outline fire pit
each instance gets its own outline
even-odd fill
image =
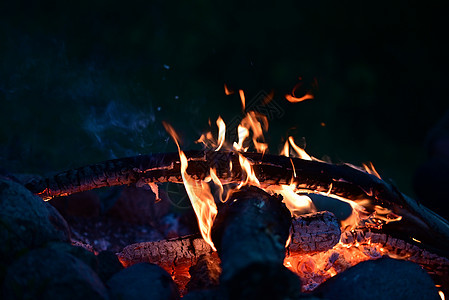
[[[395,186],[381,178],[372,165],[365,165],[361,168],[346,164],[333,164],[310,157],[290,136],[279,155],[268,154],[262,133],[268,129],[268,119],[260,113],[249,111],[238,126],[238,139],[232,146],[225,143],[226,125],[220,117],[217,121],[218,133],[216,140],[209,131],[198,140],[206,146],[202,151],[183,151],[178,143],[179,137],[170,125],[164,124],[178,146],[178,153],[151,154],[112,160],[60,173],[48,178],[31,181],[26,185],[28,189],[45,200],[103,187],[126,185],[149,186],[158,195],[158,184],[168,182],[184,185],[198,220],[199,230],[197,235],[130,245],[117,254],[125,268],[145,261],[159,265],[171,274],[183,294],[199,288],[207,295],[226,293],[233,299],[265,295],[278,295],[279,299],[300,297],[304,293],[328,296],[325,282],[334,276],[336,281],[361,262],[379,260],[379,266],[387,258],[412,262],[421,266],[431,277],[442,298],[449,290],[449,226],[448,222],[416,201],[398,191]],[[350,208],[350,215],[339,221],[332,212],[318,208],[317,203],[330,203],[337,201]],[[289,101],[299,102],[313,97],[307,94],[302,99],[290,96]],[[370,268],[372,263],[360,264],[361,272],[366,268]],[[415,272],[416,265],[406,263],[405,267]],[[251,145],[257,152],[247,151]],[[245,102],[241,91],[243,107]]]

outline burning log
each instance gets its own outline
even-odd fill
[[[281,156],[257,153],[222,151],[189,151],[185,153],[189,161],[187,172],[195,179],[203,179],[209,175],[209,169],[214,168],[218,177],[223,183],[239,182],[242,177],[242,169],[239,162],[239,154],[252,162],[255,173],[262,186],[276,185],[293,183],[299,189],[314,192],[327,192],[350,200],[367,199],[371,200],[371,207],[378,205],[391,209],[396,215],[402,216],[401,223],[405,226],[398,226],[393,230],[400,232],[406,236],[415,238],[441,251],[443,255],[449,257],[449,224],[444,219],[412,199],[402,194],[392,185],[371,174],[347,165],[336,165],[318,161],[312,161]],[[82,191],[108,186],[132,184],[140,185],[161,182],[173,182],[182,183],[179,153],[160,154],[144,155],[113,160],[60,173],[45,179],[32,181],[26,185],[29,190],[45,199],[50,199],[57,196],[63,196]],[[432,231],[432,235],[427,234]]]
[[[382,251],[386,252],[390,257],[407,260],[419,264],[431,275],[437,275],[433,278],[437,283],[440,278],[449,277],[449,259],[430,252],[429,251],[401,240],[382,233],[369,232],[365,232],[362,230],[356,230],[351,232],[346,232],[342,234],[341,241],[344,245],[357,245],[361,247],[363,252],[366,253],[374,258],[377,258],[383,255]],[[376,250],[381,248],[381,251]]]
[[[332,213],[325,211],[303,215],[292,219],[292,231],[291,240],[288,249],[289,255],[295,255],[325,251],[331,249],[339,242],[341,233],[338,221]]]
[[[274,299],[297,298],[300,294],[300,283],[297,277],[283,266],[285,254],[285,244],[289,235],[290,222],[289,221],[290,213],[276,196],[271,196],[262,190],[254,187],[244,187],[232,195],[225,208],[220,211],[214,226],[213,239],[218,251],[222,264],[221,283],[226,286],[230,299],[251,299],[266,298]]]
[[[118,254],[118,258],[125,267],[143,262],[147,262],[157,264],[164,268],[171,273],[173,273],[180,269],[193,265],[201,255],[210,255],[212,251],[211,247],[201,238],[195,235],[181,238],[161,241],[147,242],[133,244],[126,247]],[[328,250],[335,246],[339,241],[340,237],[340,230],[338,222],[331,212],[319,212],[296,217],[291,220],[291,240],[287,249],[288,255],[294,255]]]
[[[221,274],[220,260],[217,255],[201,255],[196,264],[189,268],[189,273],[191,278],[186,287],[187,291],[199,290],[217,287],[219,283],[219,278]]]
[[[255,173],[262,185],[290,184],[293,177],[293,183],[299,188],[314,191],[328,192],[351,199],[356,199],[360,197],[374,198],[377,203],[394,200],[399,197],[392,190],[391,186],[377,177],[347,165],[336,165],[318,161],[312,161],[282,156],[248,152],[240,153],[228,151],[185,151],[189,163],[187,172],[197,179],[204,179],[209,173],[210,168],[216,169],[217,176],[226,183],[239,182],[242,177],[242,170],[240,166],[238,154],[242,155],[254,163]],[[142,184],[166,182],[182,183],[182,178],[180,170],[180,159],[178,153],[160,153],[112,160],[59,173],[51,177],[32,181],[27,184],[27,188],[44,199],[49,199],[59,196],[64,196],[79,192],[102,187],[132,184]],[[298,175],[294,177],[294,172]]]

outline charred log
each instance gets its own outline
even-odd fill
[[[260,182],[264,185],[290,184],[293,177],[296,184],[299,188],[328,192],[352,199],[360,197],[374,197],[379,203],[397,198],[386,183],[372,175],[347,165],[336,165],[318,161],[311,161],[274,155],[246,152],[248,153],[240,153],[254,163],[255,172]],[[181,183],[179,153],[161,153],[124,158],[112,160],[59,173],[47,178],[32,181],[26,185],[29,190],[45,199],[72,194],[78,192],[108,186],[165,182],[172,182]],[[242,174],[237,153],[225,151],[186,151],[185,153],[189,161],[187,172],[196,179],[204,179],[209,173],[211,167],[217,169],[217,176],[225,182],[237,182],[242,178]],[[293,176],[294,170],[298,176]]]
[[[346,245],[360,245],[381,246],[389,256],[407,260],[419,264],[431,274],[436,274],[440,276],[449,276],[449,259],[430,252],[427,250],[407,242],[385,234],[368,231],[359,230],[355,230],[351,232],[344,232],[341,237],[341,242]]]
[[[449,225],[447,221],[414,200],[402,194],[392,185],[372,175],[347,165],[336,165],[318,161],[310,161],[273,155],[254,153],[240,153],[253,162],[254,172],[263,186],[286,184],[290,184],[292,179],[298,188],[306,190],[327,192],[353,200],[362,198],[371,200],[373,206],[378,205],[391,209],[395,214],[402,216],[402,220],[411,225],[398,228],[402,233],[409,236],[420,234],[416,238],[429,245],[440,250],[443,255],[449,257]],[[82,191],[108,186],[132,184],[143,184],[159,182],[182,182],[179,157],[178,153],[152,154],[113,160],[60,173],[45,179],[32,181],[26,185],[31,191],[45,199],[50,199],[57,196],[63,196]],[[242,178],[242,174],[237,153],[224,151],[186,151],[189,162],[187,171],[193,178],[202,179],[208,175],[211,167],[217,169],[217,175],[224,183],[237,182]]]
[[[332,213],[325,211],[300,216],[292,219],[292,223],[291,230],[292,228],[291,240],[288,249],[290,255],[295,255],[307,253],[311,253],[325,251],[331,249],[339,242],[341,233],[338,221]]]
[[[189,273],[191,278],[186,287],[188,291],[200,290],[214,288],[219,285],[219,278],[221,274],[220,260],[217,255],[201,255],[196,264],[189,268]]]
[[[193,265],[201,255],[208,255],[212,253],[211,247],[201,238],[197,236],[188,236],[182,238],[169,240],[138,243],[127,246],[121,252],[117,254],[121,262],[125,266],[129,266],[137,263],[146,262],[157,264],[163,267],[170,272],[173,273],[175,269]],[[338,222],[331,212],[319,212],[296,217],[291,220],[291,230],[292,234],[290,243],[287,250],[290,255],[294,255],[329,250],[339,242],[340,236],[340,230]]]
[[[290,213],[283,203],[275,196],[271,196],[262,190],[254,187],[245,187],[232,195],[225,208],[219,211],[213,233],[213,240],[219,254],[222,264],[221,283],[227,287],[230,299],[255,299],[259,298],[272,299],[291,299],[300,295],[300,283],[296,275],[283,266],[285,254],[285,244],[289,235],[290,220],[289,222]]]
[[[121,263],[126,267],[139,263],[144,262],[157,264],[173,274],[175,268],[188,268],[195,263],[201,255],[207,254],[211,254],[212,250],[210,246],[202,239],[195,236],[190,236],[178,239],[139,243],[133,244],[126,247],[119,253],[117,255]]]

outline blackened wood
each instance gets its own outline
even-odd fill
[[[325,251],[331,249],[339,242],[341,233],[339,224],[337,218],[332,213],[325,211],[321,212],[304,215],[292,219],[292,224],[291,228],[292,232],[291,236],[291,240],[288,248],[290,255],[295,255]]]
[[[285,184],[289,184],[292,180],[298,188],[315,191],[324,191],[350,199],[370,199],[373,206],[378,205],[390,209],[396,214],[402,216],[407,225],[399,229],[402,233],[410,236],[416,233],[418,227],[423,234],[418,237],[422,242],[443,250],[445,255],[449,257],[449,223],[445,220],[413,199],[402,194],[392,185],[372,175],[348,165],[336,165],[318,161],[311,161],[274,155],[255,153],[240,153],[253,163],[256,175],[263,186]],[[40,179],[27,183],[27,188],[44,199],[50,199],[57,196],[63,196],[82,191],[108,186],[132,184],[145,184],[155,182],[182,182],[180,171],[180,162],[178,153],[152,154],[113,160],[60,173],[45,179]],[[203,179],[208,175],[210,168],[216,168],[218,177],[224,182],[237,182],[242,178],[242,174],[237,153],[226,151],[185,151],[189,161],[187,172],[194,178]]]
[[[344,232],[341,237],[341,243],[348,245],[353,245],[357,244],[362,245],[378,245],[385,249],[388,254],[392,256],[410,261],[419,264],[431,274],[435,274],[439,276],[449,276],[449,259],[438,255],[427,250],[415,244],[412,244],[400,239],[382,233],[360,230],[356,230],[349,232]]]
[[[245,152],[241,154],[253,162],[256,175],[263,185],[291,184],[292,177],[298,188],[327,192],[352,199],[356,199],[362,196],[372,198],[379,204],[397,199],[388,184],[374,176],[348,165],[336,165],[318,161],[311,161],[275,155]],[[82,191],[108,186],[132,184],[136,183],[143,184],[153,182],[181,182],[179,153],[159,153],[111,160],[96,164],[62,172],[47,178],[31,181],[26,186],[34,193],[45,199],[50,199],[57,196],[63,196]],[[201,179],[207,176],[211,167],[216,169],[218,177],[225,182],[237,182],[242,178],[242,174],[237,153],[226,151],[186,151],[185,153],[189,161],[187,172],[195,178]]]
[[[167,269],[173,270],[180,266],[191,266],[202,254],[209,254],[213,251],[208,244],[201,238],[196,236],[186,236],[178,239],[138,243],[127,246],[117,255],[124,266],[129,266],[138,263],[145,262],[154,263],[162,266]],[[340,236],[340,230],[338,222],[331,212],[319,212],[291,218],[291,226],[292,238],[289,244],[287,251],[290,255],[294,255],[329,250],[339,242]]]
[[[188,268],[197,261],[200,256],[206,254],[210,254],[212,251],[211,247],[201,238],[191,236],[180,239],[158,241],[133,244],[126,247],[119,253],[117,255],[121,263],[126,267],[139,263],[144,262],[157,264],[172,273],[175,268],[184,267]]]
[[[222,274],[220,278],[221,284],[225,286],[228,291],[230,299],[297,299],[301,294],[301,285],[298,277],[293,273],[283,266],[285,255],[285,245],[289,235],[290,221],[290,213],[277,196],[271,196],[264,191],[255,187],[244,187],[232,194],[225,207],[219,211],[213,229],[213,239],[222,263]]]
[[[219,254],[222,264],[223,273],[221,278],[225,281],[231,278],[237,273],[250,265],[257,263],[276,263],[282,265],[285,257],[285,245],[289,235],[290,221],[290,213],[283,203],[275,196],[271,196],[262,190],[254,187],[245,187],[232,194],[225,207],[219,211],[216,221],[213,228],[213,240]]]
[[[191,266],[189,270],[189,273],[191,277],[186,287],[187,291],[200,290],[207,289],[217,287],[219,283],[219,278],[221,274],[220,260],[214,251],[214,255],[203,255],[199,257],[195,265]]]

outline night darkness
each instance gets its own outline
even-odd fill
[[[175,151],[175,147],[161,124],[165,119],[182,135],[184,149],[199,147],[193,143],[208,126],[208,119],[215,120],[219,114],[227,122],[242,114],[238,94],[225,97],[223,83],[235,90],[244,89],[247,100],[274,91],[274,101],[282,113],[271,118],[268,139],[271,153],[277,153],[287,134],[306,141],[308,153],[321,159],[325,154],[335,162],[349,162],[355,164],[372,161],[382,176],[393,180],[402,191],[413,195],[412,180],[417,168],[428,159],[426,143],[429,132],[448,110],[448,50],[443,32],[447,29],[447,9],[434,3],[402,1],[296,1],[268,2],[212,1],[79,1],[69,4],[62,1],[5,1],[0,4],[0,119],[0,164],[8,172],[45,174],[109,159],[144,153]],[[304,91],[313,90],[315,99],[292,105],[283,98],[300,80]]]

